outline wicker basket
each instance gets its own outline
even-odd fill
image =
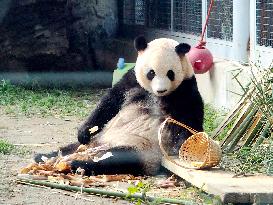
[[[205,168],[210,168],[218,165],[221,159],[221,150],[220,146],[205,133],[203,132],[199,132],[195,134],[194,134],[183,143],[179,151],[179,157],[187,167],[200,169]]]
[[[210,168],[216,166],[220,163],[222,155],[221,149],[218,143],[213,140],[204,132],[198,132],[184,124],[177,121],[171,118],[167,118],[162,124],[159,130],[158,138],[160,147],[164,156],[176,164],[183,167],[190,168],[201,169]],[[177,163],[168,156],[162,145],[162,132],[167,122],[173,123],[178,125],[190,131],[193,135],[186,140],[182,145],[179,151],[179,157],[181,160],[182,164]]]

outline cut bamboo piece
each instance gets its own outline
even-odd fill
[[[244,147],[249,147],[252,141],[257,137],[261,130],[262,126],[263,122],[262,124],[262,118],[258,123],[254,130],[253,131],[250,135],[249,138],[248,138],[243,146]]]
[[[258,110],[252,110],[246,118],[244,119],[242,123],[234,133],[231,137],[233,140],[228,146],[226,150],[228,152],[229,152],[233,151],[235,147],[243,135],[245,131],[248,127],[251,122],[251,121],[253,117],[257,111]]]
[[[232,127],[228,132],[225,137],[220,143],[221,147],[225,145],[223,144],[229,144],[232,140],[233,139],[229,136],[233,136],[232,135],[239,126],[249,113],[251,109],[249,102],[248,104],[247,104],[243,107],[241,112],[234,123]]]
[[[222,122],[214,131],[211,135],[212,138],[214,139],[218,138],[217,137],[223,130],[232,120],[241,109],[245,106],[246,102],[246,98],[245,98],[240,101],[242,102],[239,102],[237,106],[230,112],[229,113]]]
[[[140,193],[132,194],[115,191],[112,191],[103,189],[93,188],[89,188],[74,186],[59,184],[46,181],[42,180],[32,180],[25,178],[21,177],[17,177],[17,182],[23,184],[29,184],[36,185],[45,186],[53,188],[60,189],[68,191],[74,191],[82,193],[83,192],[91,194],[97,194],[107,196],[111,196],[123,198],[128,199],[139,199],[146,200],[151,202],[156,201],[160,201],[160,203],[176,204],[191,205],[194,203],[191,201],[181,199],[163,198],[159,198],[148,196],[143,195],[145,194]]]
[[[264,128],[264,129],[261,134],[258,138],[254,146],[253,147],[254,149],[258,147],[266,138],[266,137],[269,133],[270,124],[268,121],[266,125]]]
[[[254,117],[253,118],[250,126],[246,132],[246,133],[243,137],[241,141],[242,141],[241,143],[242,145],[246,144],[247,141],[252,142],[253,140],[254,139],[250,137],[252,136],[251,134],[255,129],[260,121],[261,121],[262,115],[259,111],[258,111]]]
[[[245,117],[241,123],[236,126],[232,132],[232,134],[228,136],[228,138],[225,142],[222,147],[223,149],[227,148],[230,143],[234,140],[234,138],[246,123],[247,122],[251,119],[251,115],[254,115],[256,111],[257,110],[253,110],[251,106],[251,109],[247,112]]]

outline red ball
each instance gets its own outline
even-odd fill
[[[213,61],[213,57],[211,53],[208,49],[203,46],[197,45],[199,46],[194,47],[193,46],[187,55],[187,56],[193,67],[196,74],[201,74],[206,72],[212,67]]]

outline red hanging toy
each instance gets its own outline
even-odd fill
[[[192,65],[196,74],[201,74],[206,72],[212,67],[213,61],[213,57],[210,51],[205,47],[206,43],[203,39],[204,39],[205,32],[207,27],[208,21],[212,7],[213,3],[213,0],[211,0],[207,16],[206,20],[202,33],[200,42],[194,47],[192,47],[188,54],[187,53],[188,58]]]

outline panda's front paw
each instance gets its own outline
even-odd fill
[[[91,135],[88,128],[84,129],[80,129],[78,132],[78,141],[82,144],[88,144],[90,142],[91,136]]]

